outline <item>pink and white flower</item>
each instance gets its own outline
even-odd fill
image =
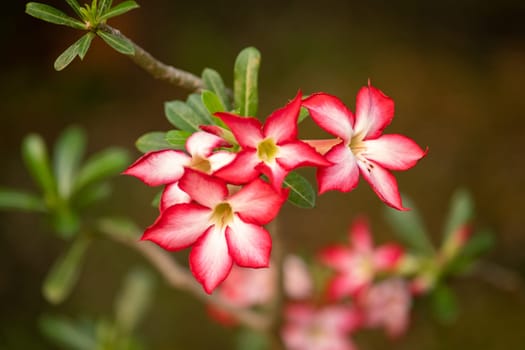
[[[128,175],[135,176],[149,186],[167,185],[163,192],[160,203],[160,210],[162,211],[172,205],[180,203],[189,203],[190,197],[180,189],[176,182],[183,176],[186,167],[187,168],[198,170],[204,173],[210,174],[232,161],[235,156],[231,153],[226,151],[221,151],[213,152],[214,148],[230,146],[229,144],[221,138],[215,135],[202,131],[193,134],[187,140],[185,146],[189,154],[178,150],[164,150],[147,153],[136,161],[127,169],[122,173]]]
[[[241,117],[230,113],[215,113],[231,130],[242,149],[233,161],[214,174],[232,184],[243,184],[256,178],[262,173],[269,177],[270,181],[276,190],[280,189],[285,176],[292,170],[301,166],[327,166],[331,164],[309,145],[297,139],[297,122],[301,105],[301,92],[294,99],[283,108],[272,113],[268,118],[263,126],[257,119]]]
[[[349,231],[349,239],[352,244],[349,246],[335,245],[324,249],[320,252],[319,257],[322,263],[336,270],[336,275],[329,281],[328,288],[328,297],[333,300],[338,300],[346,296],[351,296],[355,295],[370,285],[378,272],[386,272],[395,269],[403,254],[403,250],[400,246],[393,244],[386,244],[374,249],[368,223],[364,218],[358,218],[354,222]]]
[[[399,210],[407,210],[402,205],[397,183],[390,170],[406,170],[414,166],[426,153],[411,139],[399,134],[391,134],[383,135],[383,129],[392,121],[394,112],[394,101],[379,90],[369,84],[361,89],[357,96],[356,112],[355,116],[337,97],[324,93],[317,93],[310,96],[303,101],[303,106],[307,108],[314,121],[323,129],[343,141],[332,148],[324,155],[333,165],[319,169],[317,173],[319,192],[323,193],[329,190],[350,191],[357,186],[360,173],[371,186],[380,199],[388,205]]]
[[[356,348],[349,337],[350,333],[358,327],[361,323],[360,314],[349,307],[340,305],[327,306],[319,308],[306,304],[292,304],[285,307],[285,324],[282,330],[282,339],[287,349],[292,350],[355,350]]]
[[[272,244],[270,234],[261,226],[270,222],[278,213],[286,197],[284,193],[278,193],[267,183],[259,179],[254,180],[232,195],[228,193],[227,183],[222,180],[188,168],[179,182],[180,188],[191,197],[192,202],[173,205],[164,210],[154,224],[145,231],[142,240],[151,240],[166,249],[174,251],[193,246],[189,257],[191,271],[204,288],[207,293],[211,293],[228,275],[234,263],[243,267],[259,268],[268,266]]]
[[[372,328],[384,328],[389,336],[394,338],[403,334],[408,327],[410,316],[410,311],[412,302],[412,298],[409,286],[405,281],[399,278],[390,278],[373,285],[358,297],[357,302],[363,313],[363,318],[364,326]]]

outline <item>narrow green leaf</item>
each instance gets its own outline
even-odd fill
[[[454,274],[459,274],[464,272],[470,268],[482,254],[487,252],[494,246],[495,242],[494,234],[487,230],[483,230],[472,235],[468,240],[465,246],[461,249],[459,253],[450,263],[447,270]]]
[[[289,188],[290,192],[288,199],[288,201],[298,207],[303,208],[313,208],[315,205],[316,197],[316,193],[309,181],[302,176],[295,172],[290,172],[286,177],[283,183],[284,187]]]
[[[39,327],[43,334],[58,345],[62,346],[68,349],[77,350],[92,350],[96,348],[96,340],[94,336],[94,332],[93,327],[87,327],[87,325],[67,319],[63,317],[55,316],[42,316],[39,320]]]
[[[89,49],[93,39],[95,37],[95,33],[90,32],[86,34],[80,39],[80,40],[78,52],[78,56],[79,56],[81,60],[83,60]]]
[[[159,208],[162,195],[163,191],[159,191],[154,197],[151,203],[151,205],[155,208]]]
[[[88,185],[81,190],[75,194],[74,203],[76,208],[82,209],[91,205],[96,202],[100,201],[109,197],[112,191],[111,186],[106,182],[105,182]]]
[[[191,132],[200,131],[199,126],[209,123],[205,120],[190,107],[182,101],[172,101],[165,103],[165,113],[168,120],[171,124],[180,129],[186,131]]]
[[[458,312],[458,307],[456,298],[454,294],[451,289],[443,285],[439,285],[432,293],[431,298],[434,314],[440,322],[447,323],[447,324],[453,322],[457,318]]]
[[[46,208],[44,201],[40,198],[32,194],[16,190],[13,190],[4,188],[0,188],[0,209],[9,209],[26,211],[30,211],[45,212]]]
[[[82,18],[82,14],[80,10],[81,7],[77,1],[78,0],[66,0],[66,1],[68,4],[74,11],[78,16]]]
[[[298,119],[298,123],[300,123],[309,116],[309,112],[308,111],[305,107],[301,107],[300,112]]]
[[[42,190],[46,198],[46,200],[51,201],[55,200],[56,196],[56,184],[52,174],[49,162],[47,148],[41,136],[36,134],[30,134],[23,139],[22,150],[23,156],[26,166],[33,177]]]
[[[175,149],[184,150],[185,148],[186,139],[192,135],[192,133],[186,131],[178,130],[170,130],[172,131],[168,131],[165,135],[165,138],[166,142],[170,145],[170,147]]]
[[[128,55],[134,55],[135,51],[133,43],[129,40],[123,37],[100,30],[96,32],[107,44],[117,51],[123,54]]]
[[[80,237],[74,241],[67,252],[63,255],[59,257],[50,270],[44,282],[43,289],[43,293],[45,297],[50,303],[55,304],[60,303],[68,297],[78,279],[85,254],[89,244],[89,240],[84,237]]]
[[[76,174],[84,154],[86,143],[86,137],[84,131],[77,127],[69,127],[61,134],[55,144],[53,162],[54,160],[54,173],[57,180],[58,192],[62,198],[69,198],[72,190]]]
[[[106,12],[101,16],[99,18],[100,21],[106,20],[113,17],[121,15],[139,7],[139,6],[135,1],[131,0],[127,0],[117,5]]]
[[[141,236],[142,231],[134,222],[129,219],[125,218],[111,217],[100,219],[97,226],[100,231],[105,234],[126,239],[136,239]]]
[[[429,236],[424,226],[420,215],[418,211],[408,198],[402,198],[407,207],[412,208],[410,211],[400,211],[390,208],[386,208],[385,211],[386,218],[394,229],[394,233],[410,247],[416,252],[425,255],[430,255],[434,254],[434,249],[429,239]]]
[[[67,15],[63,12],[55,8],[45,4],[31,2],[26,5],[26,13],[41,20],[55,24],[68,26],[77,29],[85,30],[86,28],[85,24]]]
[[[53,209],[51,217],[51,223],[54,230],[61,238],[65,239],[69,239],[75,235],[79,231],[80,225],[80,219],[78,215],[71,207],[69,203],[62,200],[59,200],[56,205]]]
[[[226,111],[226,109],[221,100],[214,92],[208,90],[204,90],[203,92],[202,90],[202,101],[211,115],[212,115],[217,112],[222,112]]]
[[[235,350],[265,350],[270,348],[270,345],[268,339],[265,335],[255,331],[248,329],[243,329],[237,334]]]
[[[151,304],[153,289],[155,281],[154,277],[151,272],[143,268],[135,268],[127,275],[122,289],[116,299],[115,308],[115,318],[116,326],[125,334],[131,334],[133,330],[138,324]]]
[[[203,120],[207,122],[204,124],[213,124],[212,117],[208,111],[205,105],[203,104],[201,94],[195,93],[190,95],[189,95],[186,101],[186,103],[195,113],[199,115],[200,120]]]
[[[135,144],[136,148],[141,152],[144,153],[166,149],[169,149],[173,147],[166,141],[166,132],[159,132],[155,131],[153,132],[149,132],[145,134],[138,138]]]
[[[104,14],[111,8],[112,4],[112,0],[101,0],[99,4],[98,5],[97,17],[100,19],[100,17]]]
[[[234,68],[234,99],[236,108],[241,116],[256,116],[258,107],[258,74],[261,57],[259,51],[253,47],[248,47],[240,52],[236,60]]]
[[[74,190],[76,192],[88,185],[118,174],[124,170],[130,164],[130,158],[128,152],[122,149],[116,148],[109,148],[96,154],[87,161],[80,170],[76,179]]]
[[[202,81],[203,79],[205,89],[209,90],[213,92],[217,95],[225,109],[226,110],[231,110],[231,105],[230,100],[227,89],[223,81],[223,80],[218,72],[214,70],[209,68],[204,68],[202,75]]]
[[[445,241],[452,234],[461,226],[466,224],[472,220],[474,213],[474,205],[473,200],[469,192],[465,189],[458,189],[453,195],[451,199],[450,209],[444,230],[443,235]]]

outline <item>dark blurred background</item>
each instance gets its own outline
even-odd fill
[[[430,150],[429,155],[410,171],[396,174],[401,189],[417,203],[437,243],[452,192],[461,185],[471,190],[477,208],[476,225],[491,228],[496,234],[496,245],[486,259],[525,276],[524,198],[525,194],[525,94],[525,2],[519,0],[483,1],[305,1],[186,1],[152,0],[139,2],[142,8],[109,22],[161,60],[199,75],[204,67],[216,68],[231,86],[232,65],[237,54],[245,46],[256,46],[263,54],[260,78],[260,116],[282,106],[301,89],[306,93],[325,91],[339,96],[354,110],[356,92],[368,79],[396,101],[396,115],[387,133],[405,133]],[[53,71],[53,60],[80,35],[79,31],[42,22],[24,14],[24,0],[3,2],[0,36],[2,44],[0,90],[0,152],[3,165],[0,174],[0,186],[34,188],[20,158],[20,140],[31,131],[41,133],[50,144],[67,125],[76,124],[87,129],[90,153],[114,144],[125,147],[138,156],[133,146],[135,139],[147,131],[171,129],[163,114],[163,101],[186,97],[186,92],[150,77],[125,57],[115,52],[97,39],[83,62],[76,60],[64,72]],[[65,246],[36,215],[1,212],[0,217],[0,349],[54,349],[38,332],[37,319],[43,313],[96,317],[111,313],[113,298],[128,267],[144,262],[140,256],[110,242],[98,242],[91,249],[80,283],[69,300],[57,308],[46,304],[41,295],[41,283],[50,265]],[[525,349],[525,290],[505,291],[477,279],[471,278],[452,282],[461,305],[457,322],[451,325],[443,325],[431,318],[425,303],[417,301],[409,334],[393,343],[375,333],[362,335],[356,340],[363,349]],[[311,254],[321,245],[345,237],[348,224],[359,213],[370,215],[374,232],[380,241],[394,239],[383,217],[383,206],[367,184],[363,183],[351,194],[329,193],[318,199],[318,208],[309,212],[286,205],[280,219],[281,232],[291,250]],[[204,308],[193,298],[160,285],[155,304],[140,330],[152,349],[231,349],[233,332],[208,321]],[[131,178],[118,178],[112,200],[98,210],[133,217],[143,228],[153,221],[157,212],[149,203],[155,192]],[[303,136],[320,137],[309,121]],[[67,3],[57,0],[45,2],[67,11]]]

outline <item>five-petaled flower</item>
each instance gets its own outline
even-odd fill
[[[184,175],[179,181],[180,188],[190,196],[192,202],[173,205],[164,210],[154,224],[145,231],[142,240],[151,240],[167,250],[178,250],[194,245],[189,257],[191,271],[204,288],[207,293],[211,293],[226,277],[230,271],[233,263],[243,267],[259,268],[268,266],[272,244],[270,234],[261,226],[270,222],[278,213],[287,195],[286,191],[278,193],[267,183],[258,178],[247,184],[237,192],[230,195],[227,187],[227,183],[220,179],[191,169],[186,169]]]
[[[231,130],[242,149],[233,161],[217,171],[215,175],[233,184],[242,184],[257,178],[262,173],[269,177],[270,181],[276,190],[280,189],[286,175],[292,170],[301,166],[327,166],[331,164],[313,148],[307,144],[297,139],[297,122],[301,105],[301,93],[299,92],[296,97],[283,108],[275,111],[269,116],[264,125],[255,118],[245,118],[229,113],[215,113]]]
[[[343,140],[327,152],[325,158],[334,164],[327,167],[319,168],[317,175],[320,194],[330,190],[337,190],[347,192],[357,187],[360,172],[368,182],[381,200],[391,207],[401,210],[407,210],[402,205],[397,183],[394,177],[389,170],[406,170],[414,166],[426,153],[412,140],[402,135],[396,134],[382,135],[383,130],[392,120],[394,112],[394,101],[379,90],[369,84],[361,89],[357,96],[356,111],[355,116],[337,97],[322,93],[315,93],[303,101],[303,106],[307,108],[314,121],[323,129]]]
[[[374,249],[368,224],[366,220],[362,217],[355,220],[350,229],[349,234],[349,239],[352,244],[350,247],[340,245],[336,245],[325,248],[320,252],[319,257],[322,263],[336,270],[336,275],[329,281],[328,288],[328,295],[330,299],[337,300],[347,296],[354,296],[370,285],[378,272],[386,272],[395,269],[403,254],[403,250],[400,246],[393,244],[386,244]]]

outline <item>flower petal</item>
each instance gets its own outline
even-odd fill
[[[224,235],[224,231],[212,225],[206,232],[196,243],[192,249],[189,258],[191,271],[196,278],[203,286],[205,291],[209,294],[225,279],[231,270],[233,261],[229,254],[226,239]]]
[[[224,180],[229,183],[238,185],[246,183],[258,177],[260,173],[260,171],[256,169],[256,166],[261,163],[256,154],[256,150],[243,150],[238,153],[233,161],[216,171],[214,175]]]
[[[414,166],[426,153],[413,140],[402,135],[394,134],[387,134],[375,139],[363,141],[367,150],[362,155],[367,158],[374,161],[387,169],[394,170],[406,170]]]
[[[312,140],[301,140],[305,143],[309,145],[315,149],[316,151],[322,155],[324,155],[331,149],[342,142],[342,140],[338,138],[334,139],[330,139]]]
[[[263,128],[263,134],[265,138],[269,137],[273,138],[276,144],[291,141],[297,139],[297,121],[300,111],[302,95],[300,91],[299,91],[295,98],[284,107],[273,112],[267,119]]]
[[[349,248],[343,246],[337,245],[326,247],[322,249],[318,256],[320,261],[327,266],[339,271],[347,271],[349,267],[351,267],[353,261],[352,257],[353,253]]]
[[[164,150],[160,151],[147,153],[136,161],[127,169],[123,173],[123,174],[137,177],[149,186],[155,186],[172,183],[180,179],[184,172],[184,168],[190,161],[190,157],[182,151],[170,150]]]
[[[215,116],[219,117],[230,129],[238,142],[243,148],[248,147],[253,148],[257,148],[258,143],[263,140],[263,135],[261,130],[262,126],[260,122],[257,119],[249,117],[240,117],[234,114],[228,113],[220,112],[215,114]]]
[[[185,146],[188,152],[193,156],[199,156],[204,158],[210,155],[214,148],[228,146],[229,144],[222,138],[207,132],[200,131],[192,134],[187,140]]]
[[[190,196],[179,187],[178,182],[166,185],[162,193],[159,208],[161,212],[168,208],[168,207],[172,206],[176,204],[187,203],[191,202]]]
[[[328,284],[327,291],[329,300],[336,301],[340,300],[346,297],[354,295],[360,291],[366,284],[368,282],[362,279],[353,278],[351,276],[344,274],[340,274],[342,275],[337,275],[330,280]]]
[[[355,133],[364,134],[366,139],[376,138],[381,134],[385,127],[389,125],[393,118],[394,114],[394,104],[393,100],[378,89],[370,85],[365,87],[364,87],[358,92],[356,106],[356,112],[354,130]]]
[[[192,169],[186,169],[184,176],[180,179],[179,184],[180,188],[190,196],[195,201],[200,204],[209,208],[213,208],[217,204],[225,199],[228,194],[228,190],[226,184],[221,180],[211,176]]]
[[[236,158],[237,154],[235,153],[230,152],[226,151],[218,151],[208,156],[208,160],[210,163],[211,169],[211,173],[215,173],[214,172],[230,163]]]
[[[350,229],[349,236],[352,246],[357,253],[368,253],[372,251],[373,247],[371,236],[370,229],[368,222],[364,217],[359,217],[355,219]]]
[[[153,225],[146,229],[141,240],[149,240],[154,242],[163,248],[170,251],[179,250],[187,247],[194,243],[210,226],[209,222],[210,210],[199,205],[193,204],[179,204],[167,208],[159,217]]]
[[[345,106],[341,100],[334,96],[324,93],[317,93],[311,95],[302,102],[303,106],[307,108],[314,121],[322,128],[331,134],[337,136],[347,142],[353,134],[354,117],[351,111]]]
[[[246,185],[238,192],[231,196],[228,201],[232,207],[233,211],[239,215],[246,222],[262,225],[266,224],[275,218],[286,198],[281,195],[277,192],[267,183],[259,179],[255,179],[255,180]]]
[[[401,246],[394,244],[386,244],[376,249],[374,253],[374,262],[376,269],[381,270],[391,270],[395,268],[402,257],[404,252],[403,248]]]
[[[339,334],[342,335],[355,329],[362,323],[362,318],[356,310],[352,308],[346,306],[338,305],[334,305],[325,307],[319,311],[318,322],[323,325],[327,329]]]
[[[300,166],[320,166],[325,167],[333,164],[329,162],[314,149],[314,148],[303,142],[296,141],[294,142],[290,142],[279,146],[279,152],[277,156],[277,161],[288,170],[292,170]]]
[[[269,264],[272,242],[270,235],[263,227],[242,221],[239,217],[235,217],[232,223],[226,229],[226,239],[228,244],[229,252],[236,264],[243,267],[260,268],[269,266]]]
[[[317,178],[319,189],[319,193],[321,194],[329,190],[338,190],[342,192],[349,192],[357,186],[359,178],[359,171],[355,157],[349,148],[344,144],[340,144],[331,149],[325,156],[326,160],[331,162],[335,165],[319,168],[317,172]]]
[[[268,163],[264,163],[259,164],[256,168],[258,170],[263,174],[267,176],[275,191],[280,192],[282,187],[283,182],[285,178],[289,172],[286,168],[282,166],[278,160]]]
[[[366,164],[360,161],[358,164],[362,175],[371,186],[374,191],[384,203],[398,210],[407,210],[409,209],[402,206],[401,197],[398,188],[397,182],[393,175],[387,170],[377,164],[370,163]]]

